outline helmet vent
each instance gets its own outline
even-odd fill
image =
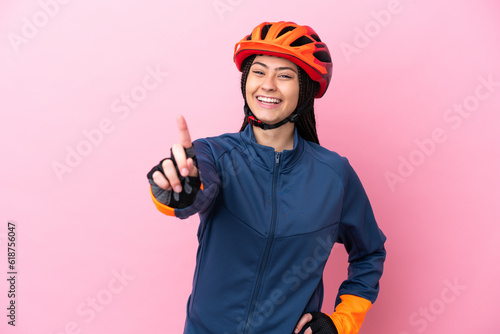
[[[306,36],[301,36],[292,43],[289,45],[292,47],[296,47],[311,43],[313,43],[313,40],[312,40]]]
[[[262,28],[261,33],[261,38],[263,41],[266,37],[269,30],[272,25],[271,24],[267,24]]]
[[[295,29],[297,27],[292,26],[288,26],[288,27],[283,28],[277,36],[276,38],[278,38],[284,34]]]
[[[248,36],[247,34],[246,40],[251,40],[252,38],[251,39],[252,35],[253,34],[249,34]]]
[[[331,58],[328,52],[324,51],[318,51],[313,53],[313,56],[322,62],[328,63],[332,63]]]
[[[322,42],[321,41],[318,35],[314,34],[311,34],[311,37],[318,42]]]

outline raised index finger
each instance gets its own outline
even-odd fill
[[[183,116],[178,114],[177,119],[177,124],[179,132],[179,143],[185,148],[190,148],[192,145],[192,143],[187,124]]]

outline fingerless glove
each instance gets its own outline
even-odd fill
[[[172,208],[181,209],[192,205],[201,186],[201,180],[199,176],[194,177],[190,176],[184,177],[181,175],[171,149],[171,157],[161,160],[159,164],[151,169],[151,170],[147,175],[151,188],[153,194],[157,201]],[[159,171],[167,178],[164,172],[162,164],[166,160],[172,160],[177,172],[183,190],[179,193],[174,192],[172,189],[167,191],[159,187],[153,180],[152,176],[154,172]],[[194,145],[191,148],[185,149],[186,157],[192,159],[195,167],[198,167],[197,160],[195,154]]]
[[[313,334],[339,334],[330,316],[320,312],[310,312],[313,318],[308,324],[311,329]]]

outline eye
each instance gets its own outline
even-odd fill
[[[293,76],[286,74],[280,74],[279,77],[281,78],[288,79],[292,79],[293,77]]]
[[[254,70],[251,72],[257,75],[263,75],[264,73],[262,71],[258,70]]]

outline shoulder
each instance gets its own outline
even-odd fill
[[[315,143],[304,140],[304,149],[305,153],[317,163],[322,164],[328,169],[332,172],[336,174],[342,181],[342,183],[346,183],[348,178],[352,171],[352,168],[347,158],[335,152]]]
[[[243,145],[241,141],[240,132],[234,133],[226,133],[221,135],[197,139],[193,143],[197,152],[204,153],[210,153],[216,161],[223,155],[230,152],[235,149],[241,150],[242,145]]]
[[[317,163],[324,164],[332,174],[336,175],[342,184],[345,192],[357,194],[365,194],[364,188],[359,177],[347,158],[337,153],[319,145],[311,142],[306,142],[306,150]]]

